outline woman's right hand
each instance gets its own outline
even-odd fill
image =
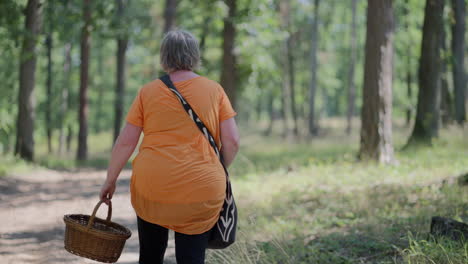
[[[114,182],[110,182],[106,180],[106,181],[103,185],[100,192],[100,200],[104,202],[108,205],[109,205],[109,201],[111,200],[116,188],[116,184],[114,180]]]

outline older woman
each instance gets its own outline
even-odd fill
[[[137,215],[138,229],[140,245],[140,263],[162,263],[168,240],[168,228],[175,231],[176,258],[178,263],[204,263],[209,231],[217,221],[222,207],[226,189],[226,177],[222,166],[216,154],[205,137],[188,115],[175,95],[158,79],[143,86],[139,91],[127,115],[127,122],[120,134],[113,149],[105,183],[102,187],[100,198],[107,203],[112,198],[119,174],[133,152],[143,130],[144,136],[138,154],[133,162],[133,172],[130,185],[132,205]],[[222,87],[217,83],[193,72],[200,62],[198,43],[190,33],[183,31],[173,31],[166,34],[162,43],[160,52],[161,64],[178,90],[189,103],[211,132],[222,152],[226,166],[232,163],[238,150],[239,136],[234,116],[236,115]]]

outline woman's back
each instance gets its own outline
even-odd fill
[[[143,127],[144,137],[138,154],[133,163],[133,173],[131,186],[132,198],[132,203],[139,216],[151,222],[185,233],[197,233],[209,230],[211,223],[215,222],[219,213],[219,206],[224,198],[226,185],[224,172],[218,158],[204,136],[198,129],[193,121],[185,111],[176,96],[158,79],[144,86],[139,92],[127,116],[127,121],[134,125]],[[191,79],[173,83],[199,116],[215,138],[216,142],[220,147],[220,123],[236,115],[229,102],[223,89],[219,84],[204,77],[199,76]],[[202,211],[205,217],[211,215],[206,223],[195,224],[190,222]]]

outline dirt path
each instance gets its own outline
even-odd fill
[[[23,175],[0,177],[0,264],[15,264],[26,263],[30,264],[43,263],[98,263],[93,261],[75,256],[67,252],[63,247],[64,224],[62,219],[63,215],[75,213],[90,214],[98,200],[98,194],[102,182],[105,177],[105,171],[82,170],[78,172],[62,172],[43,170]],[[138,257],[138,238],[135,215],[130,203],[129,191],[130,171],[123,171],[120,177],[116,193],[113,199],[113,216],[112,220],[129,228],[132,232],[132,236],[127,242],[124,250],[118,262],[124,264],[137,263]],[[166,254],[165,263],[171,264],[175,263],[174,250],[174,243],[171,238]],[[105,217],[107,207],[102,206],[97,214],[101,217]]]

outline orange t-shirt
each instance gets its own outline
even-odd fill
[[[177,97],[158,79],[143,86],[140,90],[131,107],[127,116],[127,122],[143,128],[144,136],[138,154],[133,162],[133,172],[130,185],[132,205],[138,216],[145,220],[184,234],[200,234],[212,228],[217,220],[225,197],[226,183],[226,176],[217,156],[205,137],[184,109]],[[221,147],[220,134],[220,123],[236,115],[222,87],[217,83],[204,77],[199,76],[188,80],[173,83],[199,116],[215,138],[217,145]]]

